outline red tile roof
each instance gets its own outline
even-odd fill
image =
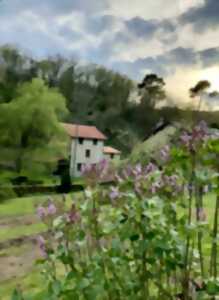
[[[104,134],[99,131],[95,126],[91,126],[81,125],[71,124],[63,123],[63,125],[65,129],[69,136],[70,136],[73,138],[78,138],[76,137],[90,139],[106,140],[107,138]]]
[[[105,146],[103,152],[106,154],[119,154],[122,152],[114,148],[109,146]]]

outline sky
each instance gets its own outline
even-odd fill
[[[190,100],[188,91],[198,80],[207,79],[211,82],[213,91],[219,88],[219,0],[0,0],[0,44],[12,44],[24,50],[29,54],[39,58],[59,54],[67,56],[76,60],[100,64],[124,74],[135,80],[140,81],[145,75],[153,72],[165,78],[168,95],[175,103],[187,105]],[[214,100],[216,107],[219,100]]]

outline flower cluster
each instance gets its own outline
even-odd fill
[[[168,194],[172,194],[173,196],[182,191],[182,187],[179,181],[179,177],[175,174],[171,175],[166,175],[164,170],[160,170],[158,166],[151,162],[144,166],[140,164],[138,164],[132,167],[128,166],[124,169],[118,174],[116,176],[118,186],[110,188],[109,195],[110,199],[113,200],[120,198],[124,193],[122,192],[123,188],[123,184],[125,185],[128,181],[131,186],[131,189],[135,191],[136,195],[141,197],[145,194],[151,194],[153,195],[160,192],[168,192]],[[169,147],[165,147],[164,151],[169,153],[170,149]]]
[[[170,158],[170,147],[169,145],[165,145],[161,150],[160,152],[161,160],[165,162],[167,162]]]
[[[88,185],[91,186],[95,186],[97,182],[103,181],[110,173],[110,171],[109,164],[107,160],[103,159],[103,160],[96,164],[84,164],[82,167],[82,173],[87,182]]]
[[[43,236],[38,236],[37,241],[38,246],[40,250],[41,256],[45,258],[47,258],[46,242]]]
[[[49,202],[47,207],[41,206],[40,205],[37,209],[37,214],[39,218],[43,220],[44,219],[48,216],[52,216],[56,215],[57,211],[57,209],[55,205],[52,201],[53,200],[49,199]]]
[[[202,144],[206,141],[209,136],[209,131],[206,122],[202,121],[196,126],[195,126],[191,132],[185,131],[184,131],[180,137],[181,142],[190,152],[194,152],[197,151],[200,146],[200,144]]]
[[[66,219],[67,223],[72,224],[74,224],[80,221],[80,215],[76,208],[76,207],[73,203],[70,210],[66,215]]]

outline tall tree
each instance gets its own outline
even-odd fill
[[[20,86],[16,92],[17,96],[9,103],[0,104],[0,152],[1,160],[9,160],[12,164],[18,175],[25,175],[41,173],[46,170],[46,162],[52,162],[61,157],[65,146],[65,134],[63,129],[59,122],[66,113],[65,99],[57,90],[48,88],[41,79],[33,79],[30,83],[26,83]]]
[[[143,81],[139,84],[138,83],[139,92],[141,97],[140,99],[140,103],[137,107],[137,117],[139,124],[139,125],[144,131],[144,135],[147,135],[159,120],[161,116],[159,111],[156,108],[157,105],[166,98],[165,87],[165,83],[163,79],[155,74],[149,74],[144,77]]]
[[[199,111],[201,110],[202,98],[204,93],[209,89],[211,85],[209,81],[205,80],[202,80],[198,82],[194,87],[190,88],[190,97],[192,98],[199,97],[199,101],[197,109]]]

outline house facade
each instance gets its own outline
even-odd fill
[[[105,158],[109,160],[110,158],[110,154],[108,157],[108,153],[105,153],[104,150],[105,149],[104,144],[107,139],[105,135],[101,132],[94,126],[79,125],[73,124],[67,124],[63,124],[66,131],[70,138],[70,175],[73,177],[77,177],[81,176],[82,170],[82,166],[89,164],[94,164],[98,163]]]
[[[108,161],[116,161],[120,160],[121,152],[118,150],[112,147],[108,146],[104,146],[103,151],[104,160],[105,159]]]

